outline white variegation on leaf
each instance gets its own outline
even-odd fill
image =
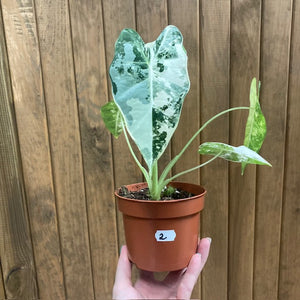
[[[131,29],[124,29],[121,33],[115,45],[115,55],[109,70],[111,80],[114,99],[123,116],[127,130],[138,147],[150,169],[155,161],[160,157],[166,148],[178,124],[184,98],[189,89],[190,85],[187,69],[187,55],[182,43],[183,39],[179,30],[174,26],[167,26],[160,35],[156,41],[145,44],[137,32]]]
[[[250,106],[249,113],[246,125],[245,134],[244,145],[257,153],[260,150],[266,135],[267,130],[266,127],[266,121],[261,109],[259,101],[260,82],[258,82],[258,89],[257,86],[257,82],[256,78],[253,78],[251,83],[250,92]],[[247,163],[243,162],[242,165],[242,173],[243,175]]]
[[[199,148],[199,153],[201,154],[214,155],[229,161],[242,163],[251,164],[266,165],[270,166],[272,165],[254,151],[243,145],[238,147],[235,147],[227,144],[216,142],[208,142],[200,145]]]

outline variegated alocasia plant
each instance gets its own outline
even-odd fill
[[[257,153],[260,149],[266,133],[266,122],[260,108],[256,79],[252,81],[250,91],[250,107],[237,107],[226,110],[209,119],[192,137],[178,155],[173,158],[159,177],[158,172],[158,160],[166,148],[178,124],[184,99],[189,89],[190,85],[187,68],[187,58],[186,51],[183,46],[183,39],[179,30],[174,26],[167,26],[155,42],[145,44],[137,32],[131,29],[123,29],[115,45],[115,55],[110,67],[110,76],[114,101],[109,102],[101,108],[101,115],[107,128],[116,138],[123,132],[133,157],[144,175],[149,187],[151,199],[159,200],[163,189],[170,182],[180,176],[203,166],[218,157],[228,160],[242,163],[242,174],[247,164],[271,165]],[[199,153],[213,155],[213,158],[203,164],[182,172],[167,179],[169,172],[191,143],[209,123],[218,117],[228,112],[240,109],[250,110],[246,126],[244,145],[239,147],[235,147],[221,143],[205,143],[199,146]],[[128,132],[140,151],[148,167],[144,168],[137,158],[130,144],[127,132]]]

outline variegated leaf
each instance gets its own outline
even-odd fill
[[[102,106],[100,112],[101,112],[101,116],[107,129],[112,133],[115,138],[118,138],[120,134],[121,134],[123,130],[122,123],[122,116],[117,106],[114,101],[111,101]]]
[[[266,121],[261,109],[259,101],[260,81],[257,89],[257,83],[256,78],[253,78],[250,89],[250,106],[249,113],[246,125],[245,134],[244,145],[257,153],[259,151],[262,145],[266,135]],[[242,165],[242,173],[243,175],[247,163],[243,162]]]
[[[160,35],[157,40],[151,43],[145,44],[137,32],[131,29],[126,29],[122,31],[115,45],[115,55],[110,68],[110,75],[114,99],[122,114],[128,131],[141,152],[149,168],[159,158],[166,148],[178,124],[184,98],[188,91],[190,84],[187,69],[187,55],[182,43],[183,38],[179,30],[174,26],[167,26]]]
[[[214,155],[229,161],[244,163],[249,164],[254,164],[265,165],[272,166],[267,161],[254,151],[243,145],[238,147],[235,147],[227,144],[215,142],[209,142],[199,145],[199,153],[201,154]]]

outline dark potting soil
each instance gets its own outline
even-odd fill
[[[126,198],[140,200],[152,200],[150,197],[149,189],[147,188],[142,189],[137,191],[130,191],[125,187],[127,186],[122,186],[119,190],[119,195]],[[172,188],[174,187],[163,190],[161,197],[161,200],[177,200],[187,198],[194,196],[194,194],[188,192],[180,189],[174,188]]]

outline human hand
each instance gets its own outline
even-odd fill
[[[120,257],[118,263],[113,291],[113,299],[190,299],[194,286],[207,260],[210,248],[210,238],[204,238],[199,241],[198,246],[197,253],[193,255],[187,268],[183,270],[170,272],[163,281],[159,281],[155,280],[153,273],[146,271],[140,271],[140,276],[133,287],[131,279],[131,273],[132,265],[128,258],[128,253],[126,245],[122,247]]]

